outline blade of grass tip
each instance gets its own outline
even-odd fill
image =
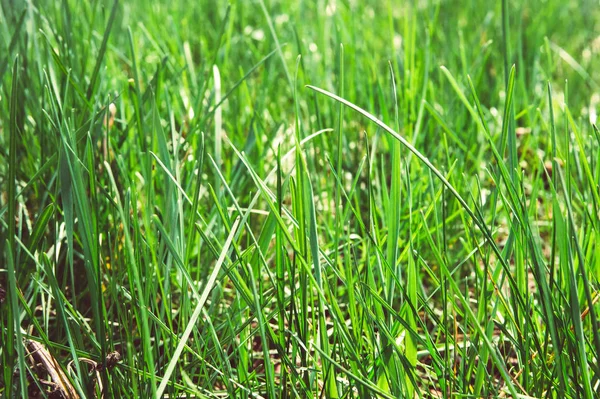
[[[508,154],[510,169],[509,171],[512,178],[516,179],[517,166],[518,158],[516,144],[516,138],[514,126],[514,110],[513,97],[515,77],[515,66],[513,65],[507,77],[506,92],[506,102],[503,119],[503,133],[501,150],[500,154],[504,154],[505,146],[508,145]]]
[[[489,136],[489,127],[485,119],[483,110],[474,85],[471,77],[467,74],[467,78],[471,93],[475,103],[475,108],[477,109],[482,126],[486,135]],[[495,189],[492,193],[490,202],[491,206],[491,216],[490,225],[493,226],[495,225],[498,199],[499,194],[499,190]],[[501,173],[498,169],[496,176],[496,180],[500,180]],[[504,122],[503,129],[506,125]]]
[[[494,241],[490,231],[483,221],[478,218],[466,202],[454,187],[434,165],[419,151],[403,137],[373,115],[356,105],[332,93],[320,88],[308,84],[307,87],[313,90],[342,103],[370,120],[396,139],[419,159],[437,177],[456,199],[465,211],[473,221],[480,229],[484,235],[487,242],[491,246],[499,260],[508,271],[509,268],[498,247],[494,245]],[[510,392],[514,397],[518,396],[516,389],[506,369],[492,343],[487,337],[478,322],[470,306],[466,300],[462,298],[463,304],[469,316],[473,321],[475,326],[478,330],[489,349],[493,359],[507,385]],[[448,270],[448,281],[456,292],[461,292]],[[477,116],[474,109],[473,114]]]
[[[13,66],[10,105],[9,128],[9,152],[8,175],[8,236],[6,243],[7,268],[9,284],[8,288],[9,292],[10,310],[6,321],[7,325],[6,332],[6,346],[2,356],[8,361],[4,368],[5,387],[9,392],[12,388],[15,344],[20,373],[19,378],[22,397],[26,397],[27,393],[25,358],[21,333],[20,313],[18,304],[17,293],[18,288],[14,261],[16,245],[16,172],[17,166],[16,157],[18,134],[17,107],[19,103],[19,58],[16,57]]]
[[[213,270],[205,286],[199,301],[194,310],[176,348],[168,365],[162,380],[158,388],[153,396],[158,399],[162,397],[164,392],[169,382],[171,376],[177,364],[189,337],[201,313],[205,303],[216,282],[220,270],[224,262],[239,225],[239,218],[237,218],[234,223],[222,249],[221,253]]]

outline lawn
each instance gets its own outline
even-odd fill
[[[148,1],[0,0],[0,398],[591,398],[600,396],[600,132],[596,126],[600,105],[600,9],[597,1],[437,0],[401,1],[319,0]]]

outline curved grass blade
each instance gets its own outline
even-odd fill
[[[486,239],[500,260],[508,270],[506,262],[497,246],[494,243],[493,238],[489,230],[483,221],[478,218],[467,203],[452,185],[436,167],[419,151],[403,137],[373,115],[356,105],[332,93],[308,84],[308,88],[342,103],[370,120],[388,133],[397,140],[417,157],[443,184],[458,201],[476,225],[480,228]],[[518,393],[496,349],[486,335],[467,301],[462,297],[460,298],[468,315],[471,319],[489,350],[493,360],[500,372],[512,396],[517,397]],[[447,279],[457,293],[461,291],[453,278]],[[476,115],[474,108],[472,114]]]

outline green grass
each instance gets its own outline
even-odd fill
[[[0,9],[0,398],[49,397],[61,390],[74,397],[137,398],[231,397],[308,398],[593,398],[600,395],[600,289],[600,133],[595,122],[600,109],[600,10],[595,2],[455,1],[394,2],[257,0],[244,2],[48,1],[1,1]]]

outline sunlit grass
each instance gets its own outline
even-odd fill
[[[600,21],[600,9],[590,2],[403,2],[286,1],[149,3],[140,1],[0,3],[0,353],[2,397],[207,397],[447,398],[462,397],[595,398],[600,392],[598,300],[600,273],[600,134],[597,128],[600,46],[595,28]]]

